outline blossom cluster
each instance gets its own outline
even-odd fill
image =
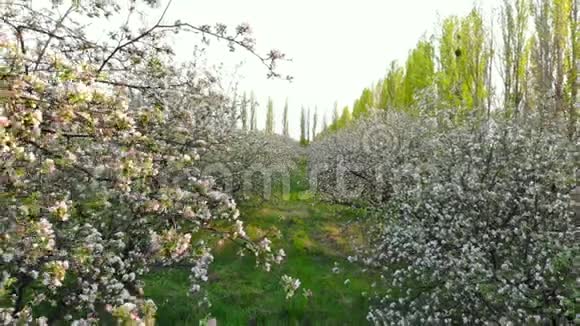
[[[283,287],[286,294],[286,299],[288,299],[292,298],[297,290],[300,286],[301,284],[300,280],[287,275],[283,275],[281,278],[281,283]]]

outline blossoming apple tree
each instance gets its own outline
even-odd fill
[[[17,1],[1,10],[1,77],[4,88],[0,112],[0,323],[21,323],[47,324],[65,320],[74,324],[92,324],[103,318],[115,318],[125,324],[153,324],[156,306],[144,297],[141,276],[154,264],[168,265],[178,262],[191,263],[191,293],[202,293],[200,286],[207,279],[208,268],[212,261],[211,244],[214,238],[233,240],[257,256],[259,264],[279,263],[282,257],[271,249],[268,241],[253,243],[247,238],[234,201],[229,195],[218,190],[211,176],[202,175],[198,166],[199,153],[224,137],[228,130],[213,127],[227,125],[229,98],[218,89],[216,77],[195,65],[180,66],[175,60],[167,35],[188,31],[205,39],[211,37],[221,39],[233,49],[242,48],[254,55],[266,66],[270,76],[279,76],[275,71],[275,62],[284,56],[276,50],[262,56],[256,53],[248,25],[241,25],[230,31],[225,25],[199,26],[181,22],[165,24],[162,13],[155,24],[138,28],[126,22],[105,37],[91,37],[83,26],[111,26],[115,17],[134,17],[142,4],[132,0],[125,8],[112,2],[92,2],[74,1],[68,6],[56,4],[53,9]]]
[[[357,181],[358,193],[349,192],[350,198],[361,199],[374,211],[370,220],[369,245],[351,259],[380,273],[386,291],[379,291],[372,301],[368,319],[376,325],[399,324],[558,324],[573,316],[572,259],[579,250],[574,241],[570,192],[574,183],[575,160],[571,156],[570,147],[578,145],[569,141],[560,121],[548,121],[533,114],[513,120],[497,117],[482,121],[475,118],[468,118],[460,123],[451,123],[447,116],[423,117],[405,121],[388,112],[385,117],[373,116],[312,144],[311,165],[321,165],[319,174],[320,191],[332,198],[344,198],[336,186],[344,176],[351,185]],[[379,202],[373,199],[375,189],[388,189]],[[373,134],[386,136],[367,137],[369,128],[376,128]],[[345,164],[346,172],[334,175]],[[377,147],[381,150],[364,150]]]
[[[297,142],[287,137],[275,134],[269,135],[259,131],[238,131],[231,133],[230,140],[212,148],[201,155],[200,163],[203,171],[215,176],[217,184],[237,198],[242,198],[253,195],[257,195],[262,198],[267,199],[279,193],[283,196],[288,195],[290,190],[290,177],[304,156],[304,150]]]

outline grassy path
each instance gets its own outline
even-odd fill
[[[279,237],[273,239],[275,248],[284,248],[289,258],[280,266],[276,266],[268,273],[256,268],[253,257],[240,257],[236,255],[237,248],[229,244],[218,249],[210,273],[210,280],[207,288],[213,305],[210,309],[211,313],[218,321],[218,325],[363,325],[367,323],[365,318],[368,306],[367,298],[363,293],[371,290],[369,277],[361,272],[360,267],[353,266],[345,259],[350,251],[351,244],[361,238],[361,231],[350,221],[362,213],[347,207],[317,202],[311,199],[295,199],[287,201],[273,201],[255,205],[241,205],[242,218],[246,221],[248,236],[255,238],[278,233]],[[197,325],[202,316],[195,301],[187,296],[188,282],[188,269],[162,269],[150,274],[146,280],[146,294],[158,304],[158,324],[163,325]],[[303,284],[293,298],[286,300],[284,292],[280,285],[280,277],[285,274],[299,278]],[[302,295],[304,289],[310,289],[313,294],[309,299]],[[339,269],[338,274],[332,271],[336,265]]]

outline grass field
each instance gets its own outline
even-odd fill
[[[251,257],[239,257],[233,244],[218,248],[215,261],[211,268],[207,289],[213,305],[210,309],[211,315],[217,319],[219,325],[363,325],[367,323],[365,318],[368,307],[367,293],[371,290],[371,278],[358,267],[351,265],[346,259],[352,244],[361,239],[361,231],[356,224],[348,223],[363,213],[352,208],[318,202],[313,199],[294,193],[290,201],[279,200],[241,205],[241,215],[246,222],[248,235],[255,238],[279,232],[281,236],[273,241],[276,248],[284,248],[288,257],[282,265],[274,267],[269,273],[255,267],[255,260]],[[163,325],[197,325],[204,313],[197,306],[196,301],[186,295],[189,284],[187,267],[153,271],[146,280],[146,294],[158,304],[158,324]],[[294,297],[286,301],[279,277],[285,274],[299,278],[302,284]],[[304,289],[310,289],[313,294],[309,299],[302,295]],[[336,265],[339,269],[338,274],[331,271]]]

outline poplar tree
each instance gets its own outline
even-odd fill
[[[336,128],[340,115],[339,117],[338,104],[336,101],[334,104],[334,107],[332,119],[332,125]]]
[[[360,97],[354,102],[353,106],[353,110],[352,114],[354,118],[358,118],[362,116],[367,112],[368,112],[369,108],[374,106],[374,96],[372,90],[368,88],[365,88],[362,93]]]
[[[501,12],[501,28],[502,34],[503,50],[500,55],[500,61],[502,65],[502,70],[504,86],[504,109],[509,110],[513,110],[516,114],[525,98],[524,92],[526,71],[529,54],[527,43],[527,36],[528,24],[530,13],[530,5],[529,0],[505,0]]]
[[[567,63],[569,68],[568,73],[568,83],[567,87],[570,91],[569,101],[568,105],[569,123],[568,130],[570,139],[574,139],[577,134],[577,123],[580,107],[580,100],[578,100],[578,79],[578,70],[580,67],[580,34],[579,11],[580,2],[571,0],[569,22],[570,31],[569,35],[571,48],[567,57]]]
[[[306,136],[306,121],[305,110],[303,106],[301,109],[300,128],[300,143],[304,145],[307,141]]]
[[[406,63],[406,72],[404,76],[402,89],[403,91],[403,102],[406,107],[412,106],[415,102],[416,95],[422,90],[433,84],[435,74],[434,49],[431,43],[425,40],[420,40],[414,50],[411,51]]]
[[[288,110],[288,101],[286,98],[283,114],[283,118],[282,122],[283,128],[283,134],[285,137],[289,137],[289,129]]]
[[[255,100],[255,96],[253,92],[251,92],[250,99],[250,130],[255,131],[257,128],[257,115],[256,111],[257,107],[257,101]]]
[[[311,123],[310,119],[311,117],[311,113],[310,106],[307,111],[306,120],[306,141],[309,142],[310,142],[310,131]]]
[[[404,98],[404,69],[397,64],[396,61],[392,61],[388,70],[386,78],[382,81],[381,88],[381,93],[379,99],[378,107],[381,109],[399,109],[403,108]]]
[[[270,135],[274,134],[274,117],[273,106],[273,102],[271,98],[268,98],[267,111],[266,119],[265,132]]]
[[[490,63],[490,54],[487,48],[486,33],[480,13],[475,8],[468,16],[461,19],[453,16],[444,20],[442,28],[442,34],[439,40],[439,58],[440,70],[436,77],[440,100],[447,106],[458,108],[470,109],[482,107],[485,102],[487,91],[486,86],[488,67]]]
[[[351,113],[348,107],[349,106],[345,106],[339,119],[338,120],[337,125],[337,129],[339,129],[343,128],[350,122],[352,118]]]
[[[317,108],[315,105],[315,109],[313,117],[312,134],[312,141],[314,141],[316,134],[318,119],[318,115]]]
[[[578,89],[577,81],[578,71],[578,40],[580,36],[578,21],[578,3],[573,0],[536,0],[532,7],[532,14],[534,18],[534,35],[529,43],[530,52],[530,65],[531,75],[529,79],[531,98],[535,105],[546,118],[557,115],[565,116],[568,121],[568,131],[569,137],[574,138],[578,113],[575,103]]]
[[[247,131],[248,129],[248,114],[247,109],[248,101],[246,93],[244,91],[240,105],[240,116],[242,124],[242,130]]]

